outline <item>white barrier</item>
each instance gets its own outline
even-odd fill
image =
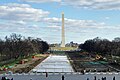
[[[90,72],[92,73],[89,72],[84,74],[85,75],[120,75],[120,72]],[[45,72],[41,73],[26,73],[18,74],[20,73],[12,74],[5,74],[7,73],[3,74],[0,74],[0,76],[4,76],[13,75],[14,76],[19,75],[17,76],[22,75],[46,75],[46,74]],[[67,73],[61,72],[63,73],[47,73],[47,74],[51,75],[75,75],[79,74],[80,75],[84,75],[82,73],[78,72],[65,72]]]
[[[1,80],[2,77],[6,77],[10,79],[13,78],[13,80],[31,80],[29,79],[36,80],[61,80],[62,76],[66,77],[65,78],[65,80],[87,80],[85,79],[89,78],[89,80],[94,80],[95,76],[97,79],[98,80],[100,79],[101,80],[102,77],[106,77],[107,79],[108,80],[113,80],[114,76],[115,78],[115,80],[120,80],[120,73],[114,72],[106,72],[108,73],[103,72],[87,73],[83,74],[78,72],[74,73],[30,73],[24,74],[26,73],[18,74],[1,74],[0,76],[0,80]]]

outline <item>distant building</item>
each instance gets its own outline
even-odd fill
[[[50,47],[60,47],[60,44],[56,43],[52,44],[49,44]]]
[[[74,43],[72,40],[71,42],[66,44],[66,47],[78,47],[80,45],[78,43]]]

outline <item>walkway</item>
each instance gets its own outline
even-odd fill
[[[68,60],[66,55],[63,56],[59,55],[50,55],[50,56],[37,66],[31,71],[34,72],[74,72],[74,69],[73,71],[71,64],[70,66],[69,60]]]

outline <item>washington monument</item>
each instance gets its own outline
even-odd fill
[[[61,47],[65,47],[65,35],[64,22],[64,12],[62,12],[62,38]]]

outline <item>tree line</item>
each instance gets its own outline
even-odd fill
[[[110,41],[107,39],[101,39],[98,37],[96,37],[96,38],[85,41],[84,43],[79,45],[79,48],[86,51],[95,53],[103,55],[109,55],[120,56],[120,38],[118,37],[114,38],[114,40]]]
[[[38,53],[42,53],[46,52],[49,48],[49,47],[48,43],[44,41],[39,38],[37,38],[27,37],[27,38],[19,34],[16,34],[14,33],[9,36],[6,36],[4,40],[0,39],[0,61],[4,61],[12,59],[17,59],[21,57],[27,57],[33,54]]]

